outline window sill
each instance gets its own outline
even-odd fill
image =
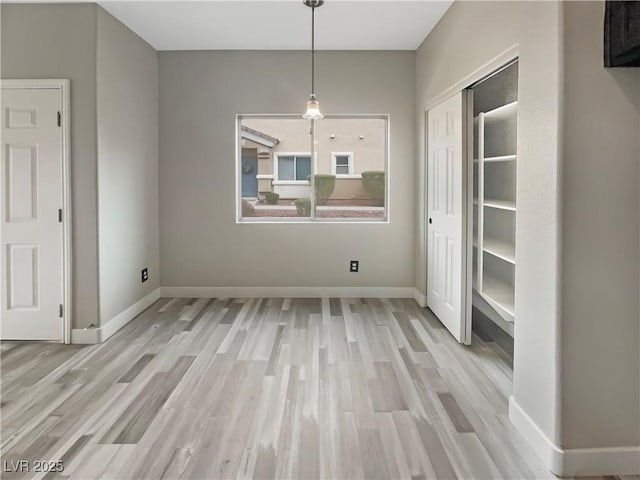
[[[304,185],[309,186],[311,182],[307,181],[300,181],[280,180],[274,180],[272,185]]]
[[[247,225],[254,224],[258,225],[271,224],[345,224],[387,225],[390,223],[388,218],[371,219],[369,218],[320,218],[316,217],[312,218],[308,217],[299,218],[293,217],[275,217],[271,218],[251,217],[244,217],[236,219],[236,224],[242,224]]]
[[[361,175],[360,174],[346,175],[341,175],[339,174],[334,176],[336,176],[336,179],[362,179]]]

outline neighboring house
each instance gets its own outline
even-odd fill
[[[284,199],[293,199],[310,196],[311,152],[310,124],[308,120],[292,118],[249,118],[241,120],[242,155],[241,164],[243,197],[256,197],[259,193],[271,191],[277,193]],[[361,173],[367,171],[385,171],[387,147],[386,119],[382,118],[326,118],[316,123],[315,148],[315,172],[319,174],[331,174],[336,176],[336,184],[331,200],[365,200],[369,198],[363,187]]]

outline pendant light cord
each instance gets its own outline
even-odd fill
[[[312,66],[311,71],[312,75],[311,84],[311,94],[315,96],[315,5],[312,5]]]

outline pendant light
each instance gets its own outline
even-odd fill
[[[323,118],[318,100],[316,99],[315,92],[315,8],[319,7],[324,4],[324,0],[303,0],[304,4],[312,9],[312,44],[311,55],[312,59],[311,68],[311,91],[310,98],[307,103],[307,109],[303,117],[303,118],[311,120],[318,120]]]

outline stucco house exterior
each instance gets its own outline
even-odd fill
[[[240,122],[241,151],[242,197],[249,198],[255,197],[264,192],[278,193],[282,199],[292,199],[310,197],[310,185],[307,179],[311,172],[311,145],[310,122],[301,118],[281,117],[243,117]],[[387,119],[383,117],[326,117],[316,123],[315,148],[315,173],[336,175],[336,184],[331,200],[343,200],[366,201],[369,197],[363,187],[361,173],[367,171],[385,171],[387,154]]]

